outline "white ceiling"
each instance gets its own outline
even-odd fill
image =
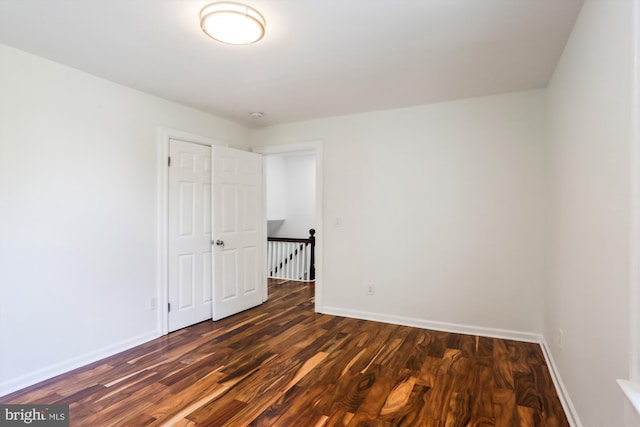
[[[261,11],[267,21],[266,36],[258,44],[245,46],[223,45],[205,36],[199,28],[199,10],[211,1],[181,0],[0,0],[0,42],[140,90],[233,120],[246,126],[255,127],[307,119],[425,104],[449,100],[546,87],[584,0],[248,0],[243,2]],[[251,111],[265,112],[262,120],[249,117]]]

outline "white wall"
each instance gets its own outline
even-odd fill
[[[542,301],[544,230],[544,133],[543,94],[540,90],[521,93],[310,121],[271,127],[251,132],[254,147],[323,139],[324,177],[324,307],[529,332],[542,332]],[[372,298],[364,295],[367,282],[375,282],[376,294]]]
[[[280,213],[283,220],[274,222],[270,228],[269,237],[282,237],[305,238],[309,236],[309,229],[315,228],[315,219],[316,203],[315,199],[316,183],[316,162],[314,153],[295,153],[291,154],[276,154],[267,156],[267,203],[268,211]],[[271,218],[275,219],[276,215]]]
[[[590,427],[629,426],[640,425],[640,419],[630,415],[630,408],[615,382],[616,378],[629,378],[630,359],[629,312],[630,289],[629,264],[630,158],[630,113],[632,86],[633,1],[621,0],[602,1],[587,0],[549,86],[550,143],[549,148],[549,275],[545,301],[545,335],[562,377],[583,424]],[[557,344],[558,328],[563,330],[563,346]]]
[[[109,352],[152,338],[157,335],[157,312],[147,310],[149,298],[157,295],[157,207],[158,127],[165,126],[211,137],[244,148],[247,130],[227,121],[150,96],[0,44],[0,338],[0,394]]]
[[[287,213],[287,201],[285,183],[286,182],[284,162],[284,157],[280,155],[268,155],[264,157],[265,163],[266,201],[267,221],[277,221],[279,226],[286,217]],[[270,232],[268,235],[271,236]]]

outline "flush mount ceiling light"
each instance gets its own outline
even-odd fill
[[[201,22],[200,23],[202,30],[210,37],[221,42],[236,45],[241,45],[254,43],[263,38],[265,31],[265,21],[262,15],[257,11],[250,7],[239,3],[229,2],[218,2],[210,4],[202,9],[200,13]]]

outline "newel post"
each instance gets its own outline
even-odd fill
[[[310,229],[309,231],[310,237],[309,235],[310,249],[310,270],[309,274],[310,276],[310,280],[315,280],[315,233],[316,233],[315,229]]]

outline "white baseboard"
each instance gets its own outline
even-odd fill
[[[440,331],[497,338],[514,340],[527,342],[540,343],[541,339],[541,334],[502,329],[482,327],[421,319],[362,311],[344,309],[333,307],[324,307],[323,313],[345,317],[376,321],[380,322]]]
[[[142,334],[127,340],[107,346],[103,348],[51,365],[28,374],[4,381],[0,382],[0,397],[49,379],[97,361],[142,344],[159,337],[160,333],[157,331]]]
[[[333,315],[407,326],[440,331],[497,338],[536,343],[540,345],[552,378],[556,391],[569,422],[572,427],[583,427],[560,376],[546,341],[542,334],[502,329],[473,326],[399,316],[362,311],[344,309],[335,307],[324,307],[322,313]]]
[[[545,338],[541,334],[540,339],[540,344],[548,367],[557,393],[564,410],[569,422],[572,427],[581,427],[583,426],[581,422],[574,406],[564,385],[556,365],[553,359],[551,351]]]

